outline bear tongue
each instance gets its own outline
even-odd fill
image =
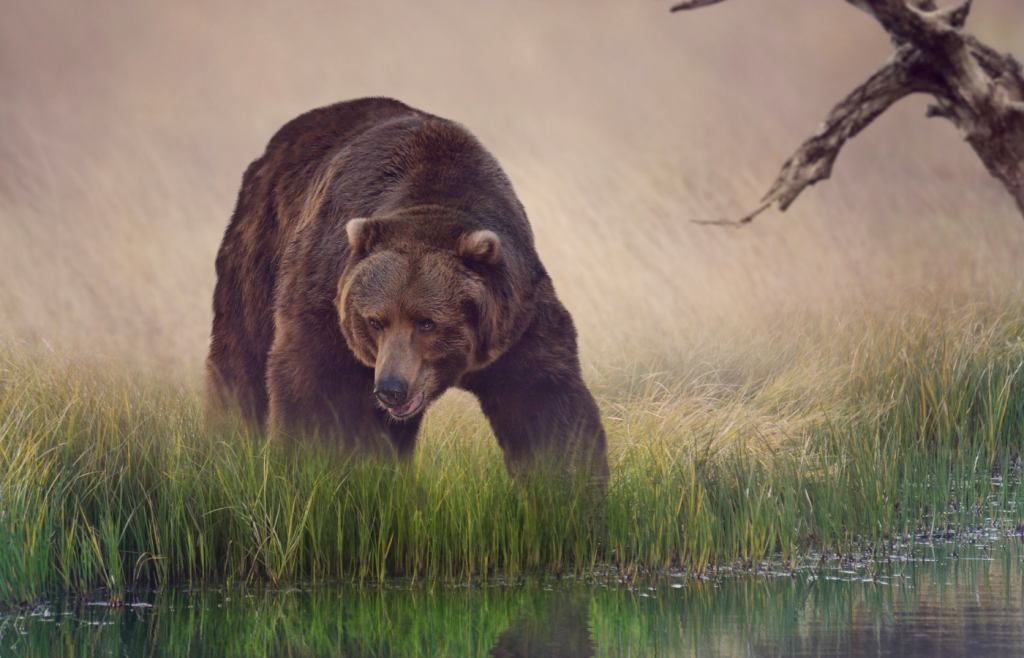
[[[390,409],[391,413],[397,416],[403,416],[407,415],[421,404],[425,393],[422,390],[418,395],[405,405],[396,408]]]

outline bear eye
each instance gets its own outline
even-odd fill
[[[431,332],[435,327],[435,323],[431,320],[427,319],[419,322],[419,327],[420,331],[425,332]]]
[[[382,331],[382,325],[377,319],[371,318],[367,318],[367,322],[373,330],[378,331]]]

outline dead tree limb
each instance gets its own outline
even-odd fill
[[[885,65],[832,109],[822,126],[786,162],[757,209],[738,220],[699,222],[740,227],[774,204],[784,212],[806,187],[828,178],[842,146],[898,100],[912,93],[927,93],[935,99],[926,116],[946,118],[957,127],[962,138],[972,146],[992,176],[1001,181],[1024,215],[1024,77],[1019,63],[1010,55],[1001,55],[963,30],[973,0],[955,7],[939,9],[933,0],[844,0],[872,15],[887,30],[897,50]],[[689,10],[716,4],[725,0],[691,0],[672,6],[672,11]]]

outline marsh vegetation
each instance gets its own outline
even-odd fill
[[[669,21],[666,7],[584,3],[344,9],[237,7],[231,3],[80,7],[55,1],[12,4],[0,34],[0,469],[0,600],[10,606],[55,592],[105,588],[112,598],[137,585],[389,579],[436,583],[509,579],[525,573],[584,574],[603,564],[626,570],[677,568],[696,574],[729,564],[753,569],[770,555],[793,564],[810,550],[900,550],[894,541],[998,522],[1020,524],[1020,453],[1024,419],[1022,270],[1024,231],[1012,203],[948,126],[920,121],[924,102],[896,106],[849,147],[828,186],[808,191],[786,216],[764,216],[743,232],[693,226],[690,218],[736,215],[836,97],[870,73],[892,50],[869,17],[793,0],[773,0],[772,7],[739,3]],[[579,329],[585,374],[608,430],[612,480],[601,506],[580,491],[566,493],[541,477],[521,487],[510,481],[474,400],[451,394],[429,411],[421,444],[410,462],[364,461],[308,446],[289,454],[244,431],[209,433],[202,418],[201,363],[208,344],[214,256],[244,169],[282,122],[316,105],[373,94],[389,95],[466,124],[503,164],[527,210],[540,254]],[[970,29],[1000,51],[1024,52],[1024,36],[1014,0],[994,0],[975,6]],[[778,66],[734,59],[725,35],[753,44]],[[771,31],[777,15],[797,21]]]
[[[866,544],[883,553],[907,536],[955,533],[998,519],[1011,527],[1019,515],[1020,438],[1024,432],[1022,314],[976,307],[969,315],[900,316],[899,323],[876,318],[801,320],[800,339],[752,338],[752,345],[695,345],[708,374],[701,379],[673,380],[668,372],[611,372],[598,384],[610,438],[613,479],[606,497],[596,502],[586,486],[567,488],[557,475],[540,472],[523,485],[509,479],[485,421],[459,399],[431,412],[416,456],[407,462],[355,459],[311,444],[292,451],[243,431],[211,433],[203,422],[199,389],[66,357],[5,351],[0,407],[0,490],[4,509],[0,522],[0,596],[8,603],[35,600],[48,590],[84,591],[101,584],[117,596],[125,585],[334,579],[383,580],[395,576],[445,582],[516,577],[525,572],[584,574],[605,563],[640,570],[680,567],[699,574],[718,564],[755,566],[776,554],[794,563],[811,548],[847,553]],[[748,364],[739,371],[727,366],[740,353]],[[779,326],[766,336],[786,336]]]

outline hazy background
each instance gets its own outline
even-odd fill
[[[696,226],[690,219],[734,217],[754,207],[784,161],[840,98],[869,76],[893,51],[874,20],[839,0],[738,0],[686,14],[669,14],[670,1],[298,2],[233,1],[173,2],[2,0],[0,27],[0,340],[68,347],[92,354],[125,354],[161,368],[198,372],[208,344],[215,255],[244,171],[281,124],[312,107],[369,95],[385,95],[467,125],[503,164],[531,218],[542,258],[579,326],[585,360],[592,364],[627,345],[677,351],[699,337],[758,326],[788,311],[850,309],[910,296],[977,295],[1021,287],[1024,219],[948,122],[924,119],[925,98],[906,99],[845,148],[830,180],[807,191],[785,215],[769,211],[743,230]],[[1024,60],[1024,15],[1019,0],[978,0],[967,27],[991,46]]]

